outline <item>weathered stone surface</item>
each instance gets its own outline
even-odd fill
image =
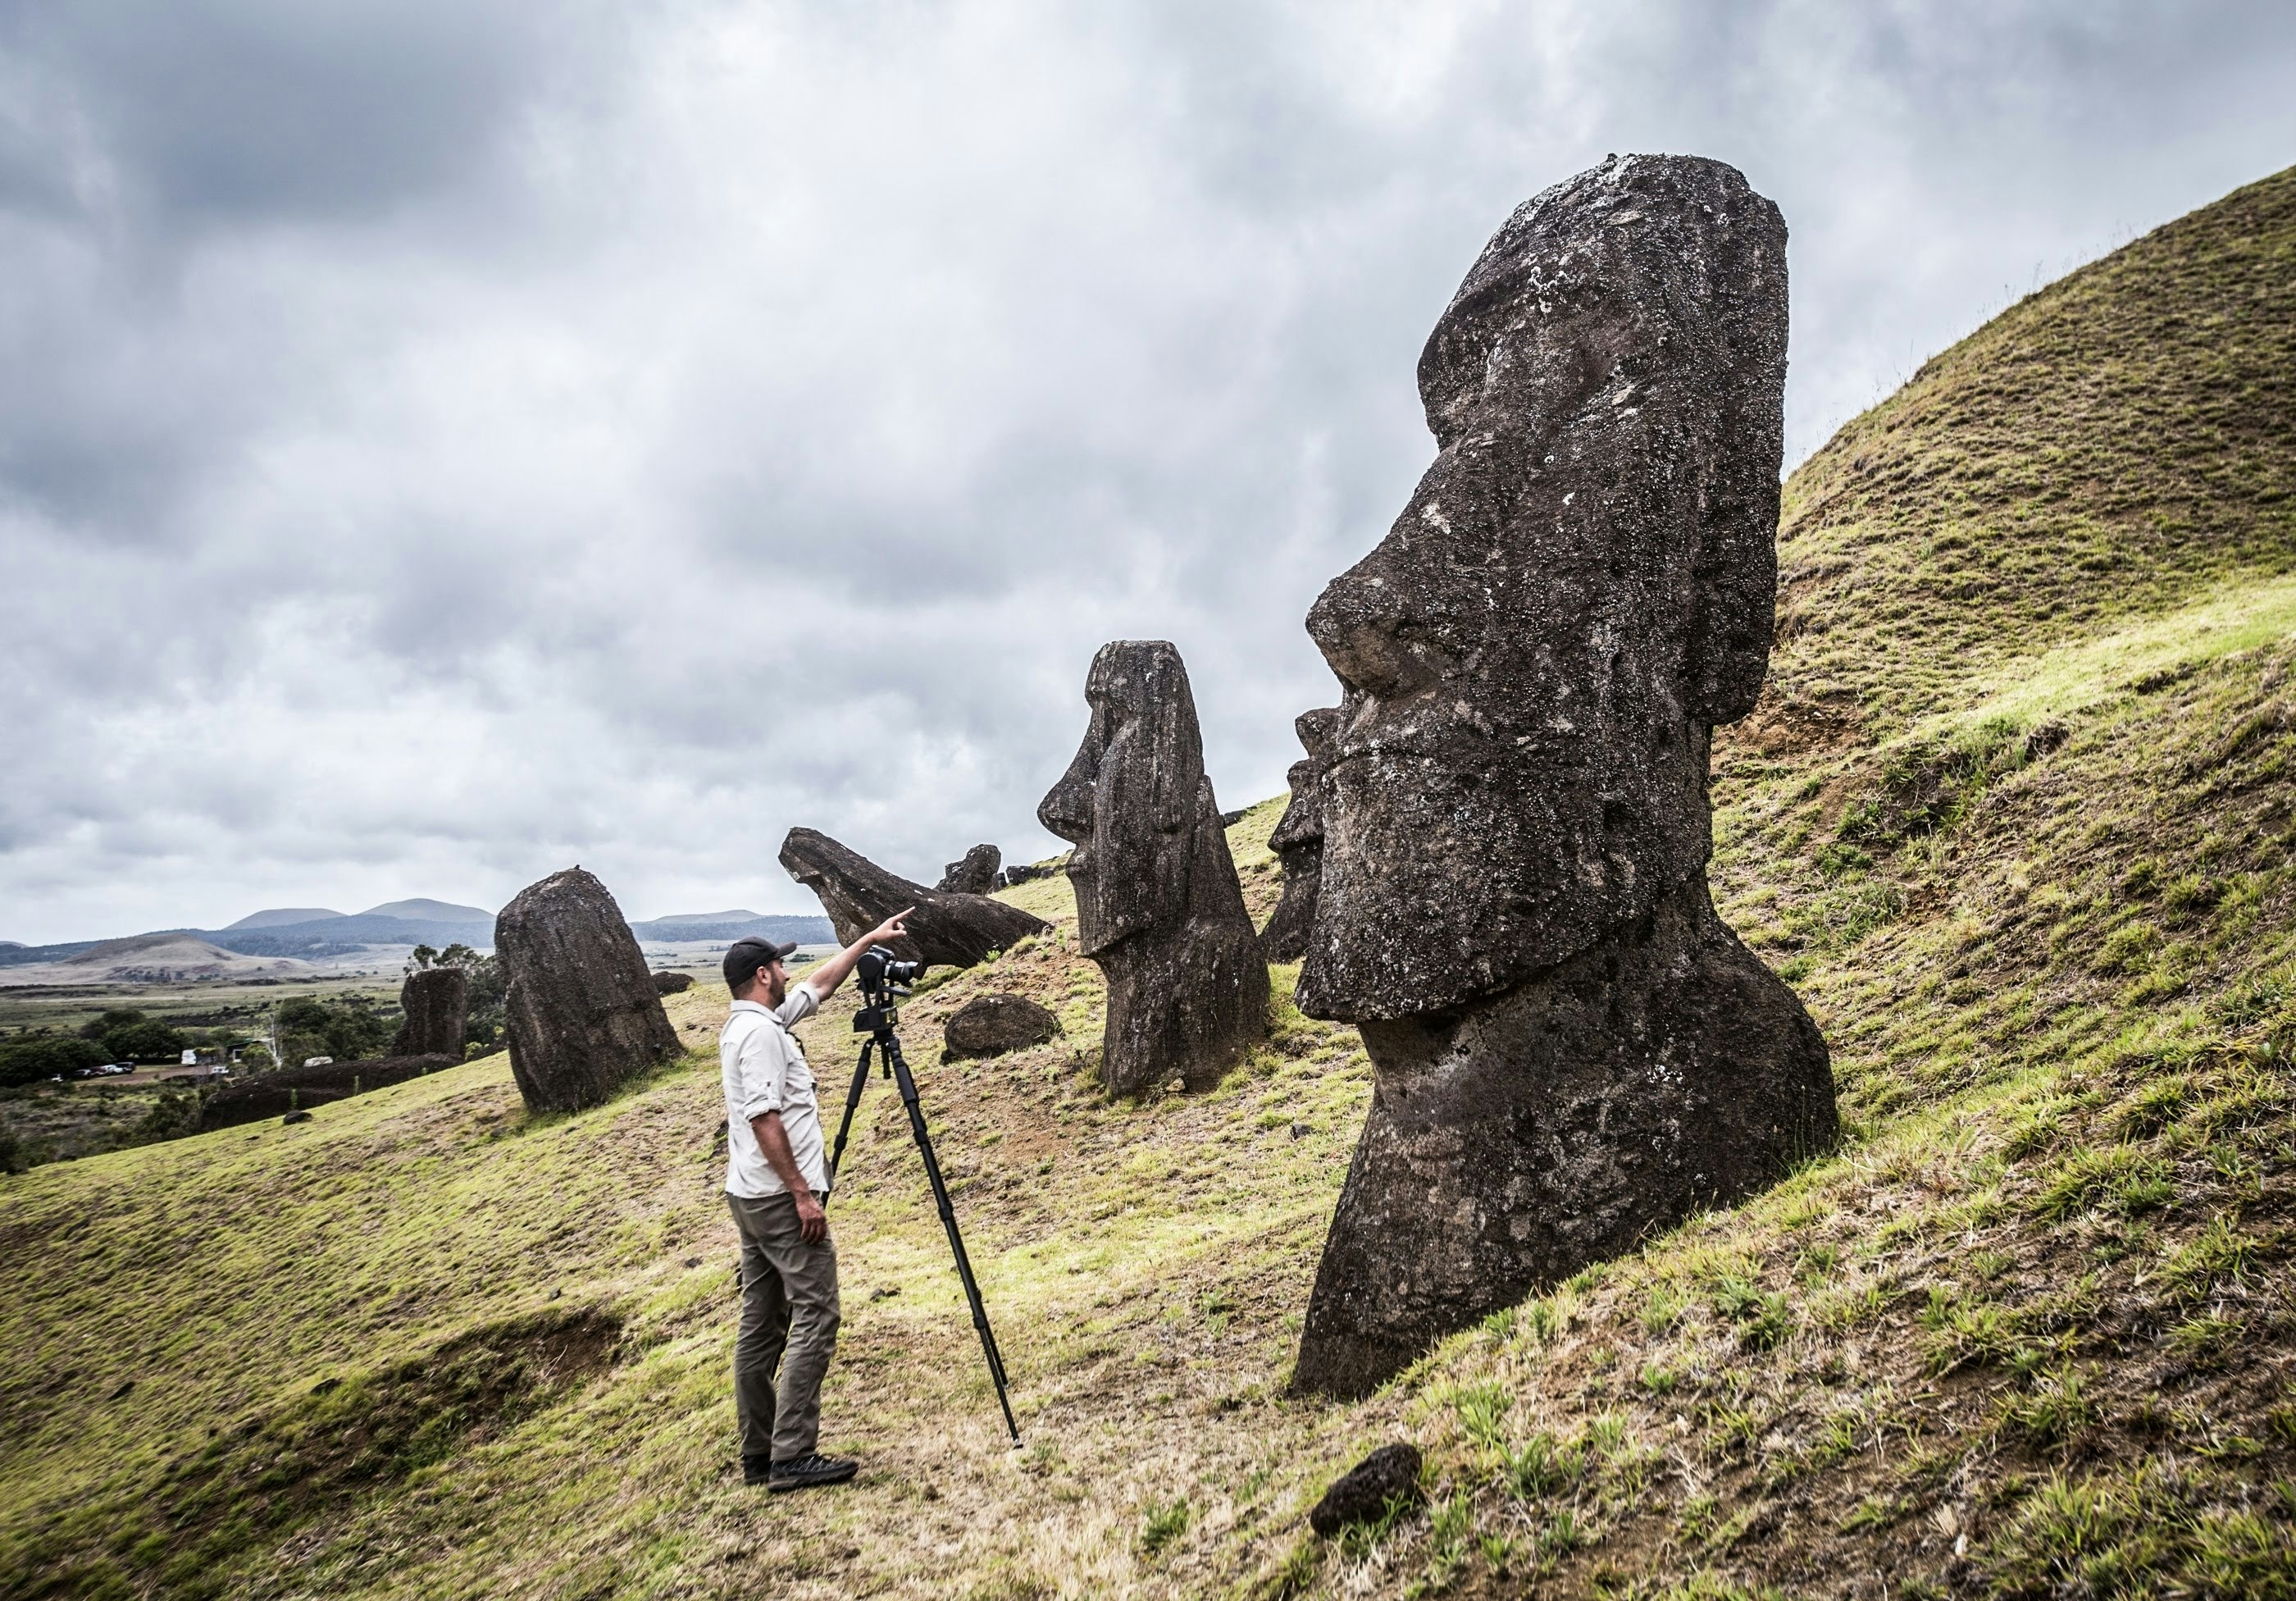
[[[964,1058],[994,1056],[1043,1043],[1062,1032],[1057,1015],[1025,996],[998,992],[978,997],[949,1017],[944,1025],[944,1043],[950,1056]]]
[[[1178,1079],[1193,1090],[1215,1085],[1267,1024],[1268,980],[1202,761],[1201,736],[1185,669],[1176,648],[1167,642],[1119,641],[1101,648],[1086,683],[1092,719],[1074,761],[1037,809],[1045,827],[1076,844],[1067,866],[1078,904],[1079,949],[1102,967],[1110,989],[1101,1073],[1111,1095],[1139,1096]]]
[[[1025,864],[1015,864],[1002,870],[997,875],[997,887],[1002,888],[1055,876],[1062,871],[1058,866]]]
[[[512,1071],[528,1107],[536,1111],[571,1111],[602,1104],[621,1085],[680,1048],[635,937],[600,880],[576,866],[552,875],[521,891],[497,915],[494,944],[506,980],[505,1009]]]
[[[982,895],[943,892],[899,878],[816,830],[794,827],[786,837],[779,856],[782,866],[816,894],[832,923],[840,943],[850,943],[904,908],[915,907],[906,921],[907,937],[890,943],[900,959],[968,967],[1050,926],[1030,914]]]
[[[1391,1501],[1411,1506],[1421,1498],[1419,1478],[1423,1458],[1417,1448],[1405,1441],[1377,1448],[1354,1468],[1333,1482],[1309,1514],[1310,1528],[1324,1538],[1334,1538],[1350,1524],[1376,1523]]]
[[[459,1060],[463,1055],[468,1008],[468,976],[459,966],[435,966],[408,974],[402,986],[401,1003],[404,1019],[391,1046],[391,1056],[450,1055]]]
[[[1776,209],[1726,165],[1692,158],[1629,156],[1556,186],[1521,208],[1487,247],[1436,327],[1419,362],[1420,390],[1439,454],[1383,542],[1315,603],[1308,628],[1346,688],[1325,779],[1322,876],[1298,994],[1303,1011],[1359,1024],[1375,1068],[1374,1100],[1333,1220],[1307,1319],[1295,1382],[1302,1389],[1362,1393],[1437,1339],[1712,1202],[1742,1196],[1836,1137],[1825,1044],[1797,999],[1715,917],[1706,889],[1710,729],[1751,709],[1766,670],[1773,610],[1786,324],[1785,233]]]
[[[694,981],[691,974],[680,972],[655,971],[650,975],[657,994],[664,997],[683,992],[691,988]]]
[[[946,865],[944,874],[937,888],[939,892],[986,895],[999,884],[1001,852],[994,844],[983,843],[972,847],[961,860]]]
[[[1269,961],[1293,962],[1304,956],[1320,884],[1324,828],[1321,783],[1341,715],[1335,707],[1303,712],[1295,721],[1295,729],[1308,757],[1289,768],[1290,803],[1270,836],[1269,845],[1282,866],[1283,889],[1279,903],[1260,935],[1261,948]]]

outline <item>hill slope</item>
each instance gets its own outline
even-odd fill
[[[1847,430],[1789,486],[1784,635],[1764,706],[1718,744],[1716,891],[1726,916],[1801,987],[1833,1043],[1851,1143],[1751,1204],[1705,1218],[1452,1341],[1377,1397],[1342,1408],[1281,1398],[1321,1237],[1369,1089],[1357,1037],[1283,1011],[1274,1040],[1212,1095],[1108,1109],[1089,1093],[1101,995],[1058,878],[1006,891],[1056,930],[917,998],[905,1029],[1014,1385],[1027,1449],[1007,1451],[896,1103],[873,1084],[835,1207],[849,1316],[827,1400],[828,1441],[868,1460],[850,1491],[766,1502],[731,1473],[731,1232],[717,1197],[716,999],[702,986],[668,1003],[697,1054],[608,1108],[573,1119],[525,1119],[499,1056],[323,1110],[309,1126],[240,1130],[39,1170],[1,1193],[0,1456],[0,1592],[128,1595],[1180,1597],[1215,1595],[2286,1595],[2296,1591],[2296,1404],[2287,1264],[2296,1187],[2295,817],[2296,540],[2286,518],[2296,177],[2282,175],[2156,234],[2011,309]],[[1368,1445],[1405,1435],[1427,1450],[1427,1504],[1336,1543],[1304,1532],[1304,1507]],[[1063,1014],[1066,1039],[995,1063],[933,1063],[938,1018],[993,987],[1032,992]],[[1256,908],[1273,901],[1269,801],[1230,831]],[[849,1058],[843,1004],[806,1030],[824,1082]]]

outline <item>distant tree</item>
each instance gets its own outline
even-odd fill
[[[115,1061],[157,1062],[178,1056],[188,1042],[184,1032],[158,1019],[147,1019],[108,1030],[102,1042]]]
[[[101,1043],[79,1038],[43,1034],[15,1037],[0,1042],[0,1088],[16,1088],[102,1064],[113,1059],[108,1049]]]
[[[278,1011],[278,1030],[285,1065],[297,1065],[312,1055],[329,1055],[340,1062],[374,1056],[388,1046],[392,1027],[366,997],[349,997],[330,1002],[306,996],[283,1002]]]
[[[426,969],[439,959],[440,953],[425,944],[418,944],[414,948],[405,971],[409,975],[417,971]],[[449,948],[465,948],[456,946]]]

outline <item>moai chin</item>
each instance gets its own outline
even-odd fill
[[[1826,1044],[1798,1000],[1718,919],[1708,895],[1710,730],[1751,710],[1766,670],[1773,618],[1787,316],[1784,226],[1776,209],[1726,165],[1694,158],[1634,156],[1611,160],[1526,202],[1491,240],[1439,320],[1419,360],[1418,384],[1439,454],[1383,541],[1316,600],[1307,626],[1346,689],[1325,778],[1321,884],[1298,993],[1304,1012],[1358,1023],[1375,1070],[1374,1101],[1334,1215],[1303,1332],[1294,1386],[1346,1396],[1368,1391],[1447,1334],[1711,1203],[1745,1195],[1837,1137]]]
[[[1324,817],[1321,782],[1341,714],[1336,707],[1305,711],[1295,719],[1295,731],[1308,755],[1287,770],[1290,801],[1268,841],[1283,868],[1283,891],[1279,903],[1259,937],[1263,952],[1271,962],[1298,961],[1304,955],[1320,886]]]
[[[1037,808],[1043,826],[1076,845],[1067,866],[1078,905],[1079,948],[1103,969],[1109,989],[1101,1074],[1111,1096],[1142,1096],[1177,1080],[1191,1089],[1210,1088],[1267,1028],[1269,981],[1204,768],[1200,731],[1185,669],[1175,646],[1162,641],[1118,641],[1101,648],[1086,681],[1091,721],[1073,762]]]

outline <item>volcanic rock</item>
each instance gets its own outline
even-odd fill
[[[691,974],[678,972],[656,971],[650,975],[657,994],[664,997],[683,992],[691,988],[694,981]]]
[[[1439,1338],[1711,1203],[1742,1196],[1837,1137],[1827,1048],[1798,1000],[1718,919],[1708,895],[1710,731],[1753,708],[1773,628],[1786,328],[1785,232],[1777,210],[1728,166],[1690,157],[1629,157],[1607,162],[1526,202],[1490,242],[1439,322],[1419,361],[1419,388],[1439,453],[1384,540],[1316,600],[1307,626],[1346,690],[1324,780],[1322,874],[1298,992],[1303,1012],[1359,1025],[1375,1071],[1374,1101],[1334,1216],[1307,1318],[1294,1384],[1334,1394],[1365,1393]]]
[[[984,995],[968,1003],[947,1019],[944,1026],[944,1040],[948,1055],[954,1057],[991,1057],[1045,1042],[1062,1032],[1057,1016],[1047,1008],[1021,995],[999,992]]]
[[[596,877],[577,867],[555,874],[521,891],[497,916],[494,943],[506,979],[505,1010],[512,1072],[530,1111],[571,1111],[603,1104],[626,1081],[678,1051],[678,1044],[635,937],[611,896]]]
[[[1289,768],[1290,803],[1270,836],[1269,845],[1282,866],[1283,889],[1279,903],[1259,937],[1263,954],[1272,962],[1297,961],[1304,955],[1320,883],[1324,824],[1320,784],[1338,726],[1339,710],[1328,708],[1304,712],[1295,721],[1295,731],[1308,756]]]
[[[469,977],[461,967],[435,965],[409,974],[403,982],[400,999],[404,1020],[394,1039],[390,1055],[396,1057],[450,1055],[460,1061],[463,1051],[468,1007]]]
[[[1049,831],[1075,843],[1067,868],[1078,905],[1079,949],[1101,966],[1109,986],[1101,1075],[1111,1096],[1141,1096],[1176,1080],[1193,1090],[1214,1086],[1267,1024],[1268,979],[1203,763],[1198,721],[1185,668],[1175,646],[1161,641],[1119,641],[1102,647],[1086,676],[1091,722],[1069,770],[1038,805],[1038,818]]]
[[[786,837],[779,858],[783,867],[815,893],[832,922],[840,942],[849,944],[904,908],[915,907],[906,920],[907,936],[890,943],[899,959],[959,966],[970,966],[1050,926],[1025,911],[982,895],[943,892],[899,878],[816,830],[793,827]]]
[[[960,861],[947,865],[944,874],[937,888],[939,892],[985,895],[997,886],[1002,853],[994,844],[981,843],[971,848]]]
[[[1350,1524],[1375,1523],[1383,1515],[1390,1503],[1415,1504],[1421,1494],[1418,1479],[1422,1466],[1421,1451],[1406,1441],[1376,1448],[1357,1466],[1332,1484],[1309,1514],[1310,1527],[1317,1535],[1333,1539]]]

